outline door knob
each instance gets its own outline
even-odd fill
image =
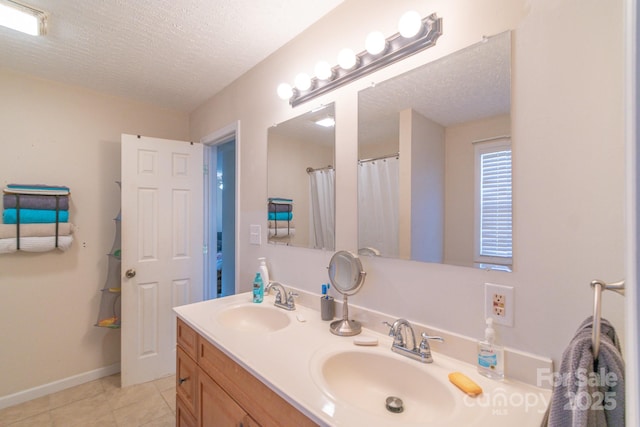
[[[135,269],[129,269],[125,272],[125,275],[127,278],[131,278],[135,277],[136,273]]]

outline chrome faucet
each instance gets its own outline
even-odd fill
[[[421,335],[422,339],[418,347],[416,343],[415,333],[410,323],[405,319],[398,319],[392,325],[387,322],[382,322],[390,327],[389,336],[393,337],[392,351],[423,363],[432,363],[433,359],[430,348],[429,340],[444,342],[444,338],[437,336],[430,336],[423,332]],[[408,345],[407,341],[409,334],[403,334],[404,329],[410,330],[411,342],[411,346]]]
[[[265,294],[269,294],[270,290],[273,288],[277,293],[275,297],[275,306],[289,311],[295,310],[295,304],[294,297],[298,297],[298,294],[291,291],[287,293],[284,287],[280,282],[274,281],[270,281],[265,290]]]

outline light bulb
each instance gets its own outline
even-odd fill
[[[319,61],[316,65],[314,71],[317,78],[321,80],[330,80],[333,75],[333,71],[330,66],[328,62],[324,61]]]
[[[277,93],[280,98],[284,100],[286,100],[290,99],[293,95],[293,89],[290,84],[285,83],[281,83],[278,87],[277,89]]]
[[[378,31],[374,31],[369,34],[366,39],[365,43],[365,47],[368,52],[373,55],[377,55],[383,52],[386,48],[387,43],[385,38],[383,34]]]
[[[303,91],[308,90],[311,86],[311,79],[309,75],[305,73],[299,73],[295,78],[294,82],[295,86],[298,90]]]
[[[339,52],[338,59],[338,63],[340,67],[346,70],[350,70],[355,66],[357,61],[355,53],[351,49],[345,48]]]
[[[400,18],[398,26],[400,35],[406,38],[410,38],[415,36],[419,33],[422,28],[422,20],[418,12],[414,11],[408,11]]]

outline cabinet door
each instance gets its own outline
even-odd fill
[[[197,427],[197,422],[193,413],[189,411],[186,405],[181,398],[177,397],[176,400],[176,427]]]
[[[258,426],[234,400],[207,375],[201,369],[198,376],[198,419],[200,427],[251,427]]]
[[[178,345],[177,349],[176,368],[176,395],[182,399],[187,408],[192,414],[196,414],[196,392],[198,369],[194,360],[192,359]]]

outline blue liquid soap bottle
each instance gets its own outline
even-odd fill
[[[254,279],[253,286],[253,302],[256,303],[262,303],[264,298],[264,286],[260,273],[258,272],[255,277]]]

